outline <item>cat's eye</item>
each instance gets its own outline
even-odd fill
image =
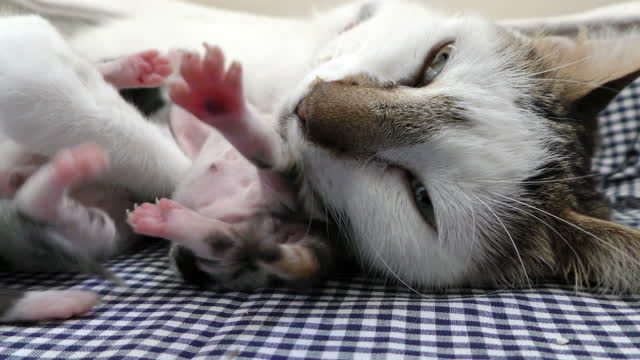
[[[431,199],[428,192],[426,188],[423,184],[415,179],[411,181],[411,185],[415,202],[418,209],[425,220],[429,225],[436,229],[435,213]]]
[[[453,42],[449,42],[439,47],[436,47],[437,50],[430,53],[425,64],[424,69],[420,74],[420,78],[418,82],[418,86],[425,86],[432,82],[444,69],[451,57],[455,49]]]

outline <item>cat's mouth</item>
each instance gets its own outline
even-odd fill
[[[403,186],[409,194],[409,196],[413,201],[414,206],[428,225],[436,231],[437,231],[437,225],[435,211],[427,187],[410,171],[397,165],[388,165],[386,171],[397,174],[403,184]]]

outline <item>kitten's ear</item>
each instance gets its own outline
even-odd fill
[[[179,107],[174,105],[171,109],[170,118],[170,125],[173,135],[181,149],[189,158],[194,159],[199,153],[202,147],[209,136],[213,132],[213,128],[204,123],[188,112]]]
[[[620,292],[636,292],[640,290],[640,231],[609,221],[587,216],[569,210],[564,214],[564,219],[575,226],[564,224],[560,225],[561,231],[564,235],[562,239],[557,239],[558,245],[562,250],[557,252],[559,257],[558,262],[561,271],[568,281],[574,281],[580,286],[598,285],[599,287],[611,289]]]

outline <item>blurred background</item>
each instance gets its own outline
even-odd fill
[[[63,34],[69,34],[92,24],[92,16],[87,17],[83,10],[87,7],[94,9],[108,9],[107,13],[137,11],[146,12],[151,3],[155,7],[161,7],[167,0],[148,0],[144,1],[128,0],[0,0],[0,16],[13,13],[25,13],[34,12],[47,15],[48,19],[54,23]],[[461,12],[487,16],[494,19],[551,16],[577,12],[617,3],[629,2],[633,0],[510,0],[413,0],[426,2],[431,7],[444,9],[448,12]],[[268,15],[291,16],[302,16],[310,14],[314,8],[320,10],[346,3],[351,0],[179,0],[223,8],[245,11]]]
[[[616,3],[628,2],[632,0],[619,0],[615,1],[607,0],[532,0],[528,1],[514,0],[421,0],[435,7],[453,10],[467,10],[494,18],[517,17],[532,17],[564,14],[573,12]],[[293,16],[307,14],[313,6],[320,9],[333,6],[347,2],[347,0],[189,0],[195,2],[225,8],[247,10],[265,14],[280,15],[289,15]],[[157,0],[159,4],[163,0]]]

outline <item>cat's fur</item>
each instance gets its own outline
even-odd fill
[[[309,21],[257,17],[170,3],[171,15],[150,6],[148,13],[110,22],[69,39],[76,49],[94,59],[114,57],[146,48],[196,47],[204,40],[221,45],[226,52],[246,65],[246,98],[261,111],[279,116],[280,130],[294,155],[302,202],[311,214],[337,223],[365,267],[419,287],[446,287],[460,285],[529,286],[545,278],[557,277],[578,286],[594,285],[619,291],[640,291],[639,272],[640,232],[608,221],[609,211],[604,198],[596,192],[589,173],[590,157],[595,151],[595,116],[621,88],[635,78],[640,67],[640,54],[635,45],[640,38],[636,31],[575,30],[583,23],[627,26],[639,22],[635,12],[618,18],[619,9],[606,9],[581,17],[555,21],[499,25],[478,17],[444,15],[415,3],[403,1],[381,1],[350,4]],[[429,85],[420,81],[429,55],[448,40],[456,47],[442,72]],[[427,188],[434,218],[424,218],[415,205],[409,178],[416,179]],[[581,35],[564,38],[545,35],[539,25],[548,25],[551,32]],[[637,4],[623,10],[638,12]]]

